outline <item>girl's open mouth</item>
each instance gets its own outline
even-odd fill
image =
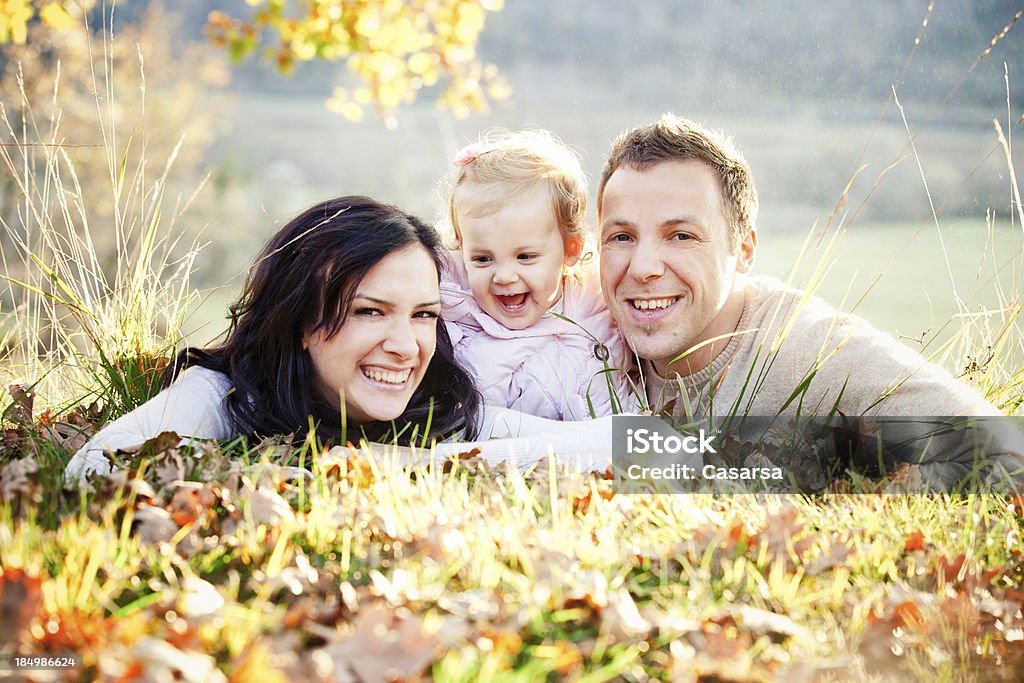
[[[509,312],[517,312],[523,309],[526,305],[529,295],[527,292],[510,295],[495,295],[502,308]]]

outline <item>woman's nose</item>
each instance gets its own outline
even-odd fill
[[[417,338],[409,321],[401,321],[391,326],[382,346],[385,351],[396,355],[403,358],[409,358],[413,357],[417,354],[418,348]]]

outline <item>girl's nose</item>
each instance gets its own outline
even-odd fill
[[[496,269],[493,279],[496,284],[506,285],[516,282],[519,278],[517,273],[514,268],[503,267]]]

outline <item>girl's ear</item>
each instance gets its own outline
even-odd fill
[[[563,264],[567,267],[572,267],[578,262],[581,255],[584,244],[584,239],[582,235],[572,235],[565,240],[565,252]]]

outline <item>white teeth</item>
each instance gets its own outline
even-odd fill
[[[376,369],[363,368],[363,374],[370,379],[382,383],[398,385],[403,384],[409,377],[412,370],[408,369],[401,371],[388,371]]]
[[[645,299],[633,299],[633,305],[640,310],[649,310],[662,309],[666,308],[675,302],[676,298]]]

